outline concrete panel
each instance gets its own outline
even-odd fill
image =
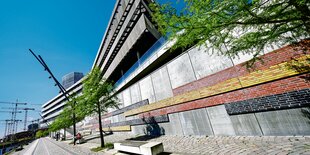
[[[194,135],[198,132],[196,127],[196,123],[193,117],[192,111],[184,111],[186,112],[181,112],[179,113],[180,119],[181,124],[184,135]]]
[[[115,116],[111,116],[110,119],[111,117],[111,123],[115,123],[116,122],[115,119],[116,119]]]
[[[131,131],[131,133],[135,135],[145,135],[145,133],[146,125],[138,125],[136,126],[131,126],[132,133]]]
[[[169,122],[165,123],[160,123],[159,125],[161,128],[162,134],[165,135],[174,135],[173,132],[174,129],[173,128],[172,124]]]
[[[196,123],[197,130],[198,132],[194,134],[197,135],[213,135],[213,131],[212,130],[211,125],[206,109],[203,108],[203,109],[192,110],[192,113]]]
[[[149,101],[149,103],[151,103],[155,102],[155,96],[152,82],[151,77],[152,76],[147,76],[147,77],[143,79],[139,82],[141,94],[142,100],[148,99]]]
[[[262,134],[261,130],[257,121],[254,115],[255,114],[244,114],[242,115],[234,115],[230,116],[236,135],[245,136],[261,136]]]
[[[130,89],[128,88],[124,90],[123,93],[123,97],[124,107],[131,105],[131,98]]]
[[[221,106],[217,106],[206,108],[210,119],[211,125],[213,129],[214,135],[235,135],[235,132],[231,121],[229,115],[228,115],[224,106],[225,105],[219,105]]]
[[[124,114],[123,113],[118,115],[119,119],[119,121],[125,121],[126,120]]]
[[[234,64],[237,65],[241,63],[245,62],[253,58],[254,57],[250,54],[244,54],[240,53],[239,56],[238,56],[234,58],[233,59]]]
[[[119,117],[119,115],[114,115],[116,116],[112,116],[112,120],[111,123],[120,122]]]
[[[151,75],[154,88],[156,101],[159,101],[166,98],[171,97],[173,96],[172,89],[171,87],[169,78],[168,73],[166,67],[164,67],[156,71]]]
[[[167,65],[168,71],[170,77],[171,83],[173,89],[180,86],[196,80],[194,73],[189,57],[187,53],[185,53],[173,61],[172,61]]]
[[[130,120],[134,120],[136,117],[136,115],[134,116],[125,117],[126,122],[127,121]]]
[[[179,113],[180,117],[180,120],[182,127],[184,135],[213,135],[212,129],[210,125],[209,119],[208,117],[205,109],[199,109],[195,110],[187,111]]]
[[[234,64],[237,65],[241,63],[245,62],[253,58],[253,54],[249,53],[239,53],[238,56],[232,57]],[[271,44],[267,45],[265,48],[264,46],[264,50],[262,50],[259,54],[259,55],[263,55],[273,51],[274,50],[279,48],[281,47],[283,47],[275,44],[272,44],[274,45]]]
[[[141,97],[139,85],[137,84],[135,84],[130,87],[131,99],[131,103],[133,104],[138,102],[141,101]]]
[[[174,114],[169,114],[169,123],[161,123],[161,125],[163,128],[166,135],[184,135],[183,132],[179,116],[179,113],[172,113]]]
[[[215,52],[215,54],[209,54],[209,50],[204,47],[195,47],[188,52],[193,66],[196,77],[198,79],[202,78],[208,75],[210,75],[230,67],[233,66],[233,65],[230,59],[226,57],[222,56],[218,56]]]
[[[310,122],[309,120],[302,111],[302,107],[298,109],[281,110],[275,111],[257,113],[255,114],[262,129],[264,135],[286,136],[289,135],[310,135]],[[305,110],[304,107],[303,110]]]
[[[121,93],[120,92],[117,96],[118,101],[119,105],[119,109],[120,108],[124,107],[123,94]]]

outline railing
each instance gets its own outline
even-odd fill
[[[139,58],[139,59],[126,73],[115,83],[114,88],[116,88],[129,77],[141,66],[146,62],[154,55],[155,55],[160,48],[166,43],[166,39],[163,37],[160,38],[160,39],[156,41],[148,51],[144,53],[142,57]]]

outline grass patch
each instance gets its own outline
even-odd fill
[[[106,143],[104,147],[99,147],[101,146],[94,148],[92,148],[91,151],[96,152],[98,152],[104,149],[113,149],[114,147],[113,143]]]
[[[96,152],[98,152],[104,149],[105,148],[99,147],[95,147],[97,148],[92,148],[91,151]]]

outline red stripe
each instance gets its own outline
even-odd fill
[[[260,97],[271,95],[284,93],[286,92],[299,90],[307,88],[310,88],[310,82],[305,79],[307,74],[297,76],[288,78],[267,83],[239,90],[226,93],[219,95],[214,96],[177,105],[151,111],[140,114],[139,113],[139,117],[159,116],[161,115],[178,112],[207,107],[212,106],[239,101]]]
[[[198,80],[174,89],[173,92],[174,96],[190,91],[204,87],[208,87],[235,77],[242,76],[246,75],[250,73],[247,69],[243,63],[227,69],[221,71]],[[267,69],[272,66],[291,60],[293,58],[297,58],[302,56],[306,54],[310,54],[310,49],[309,47],[306,51],[297,46],[286,46],[284,47],[276,50],[272,52],[266,54],[260,57],[263,61],[263,63],[259,61],[255,63],[254,68],[257,70],[263,70]],[[309,46],[310,42],[310,40],[306,40],[304,41],[299,43],[299,45],[303,47],[308,46]]]

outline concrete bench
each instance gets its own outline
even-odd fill
[[[114,149],[119,150],[117,151],[122,151],[130,153],[140,154],[145,155],[156,155],[163,152],[164,151],[163,146],[164,145],[160,142],[147,142],[129,141],[123,141],[125,142],[120,142],[114,143]]]

